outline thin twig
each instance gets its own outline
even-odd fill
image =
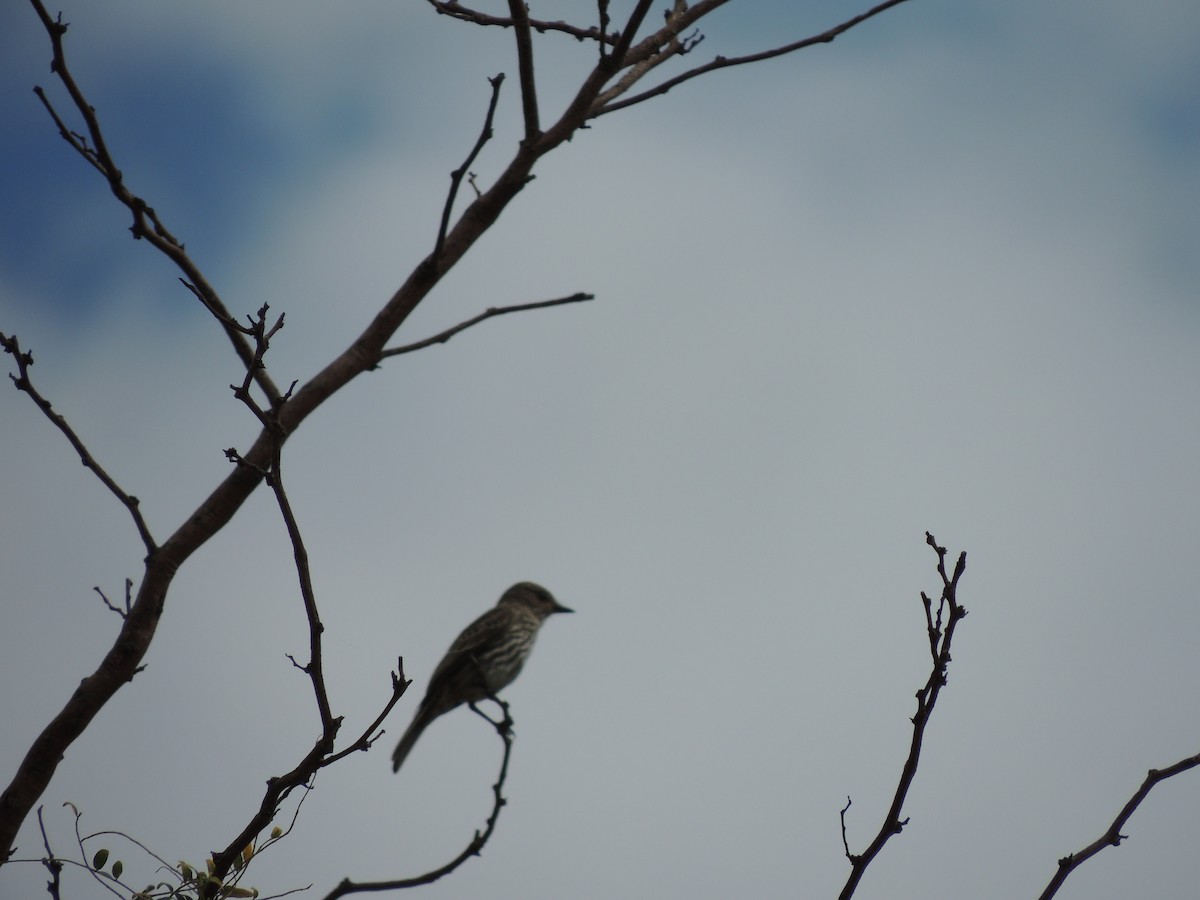
[[[384,350],[380,355],[380,359],[416,351],[432,345],[446,342],[459,333],[490,318],[510,313],[550,307],[593,300],[595,295],[584,293],[577,293],[566,297],[502,307],[491,307],[472,318],[425,339],[409,344]]]
[[[231,385],[235,395],[249,408],[272,438],[270,464],[265,470],[246,461],[233,448],[226,451],[226,456],[239,465],[256,467],[273,492],[291,544],[309,633],[310,654],[308,663],[301,668],[310,679],[320,721],[321,735],[301,764],[281,779],[269,778],[266,793],[257,811],[242,831],[224,850],[214,854],[212,876],[222,881],[244,851],[271,822],[279,804],[293,788],[307,783],[331,756],[343,718],[333,715],[324,676],[322,642],[324,627],[321,622],[312,581],[309,559],[300,527],[283,482],[282,469],[282,449],[287,433],[279,418],[286,396],[266,412],[253,399],[249,390],[254,369],[262,366],[272,338],[284,325],[284,316],[280,316],[272,327],[268,327],[268,304],[263,304],[254,318],[248,318],[248,329],[255,342],[253,361],[241,386]]]
[[[703,34],[695,33],[683,39],[671,37],[667,44],[657,52],[631,66],[614,86],[603,91],[595,100],[592,108],[601,110],[618,97],[624,94],[659,65],[675,57],[686,55],[703,40]]]
[[[853,17],[821,33],[769,50],[737,57],[718,56],[710,62],[687,71],[643,92],[622,100],[595,107],[589,115],[594,118],[640,103],[663,94],[682,83],[714,70],[758,62],[791,53],[818,44],[829,43],[848,30],[908,0],[886,0],[868,11]]]
[[[608,28],[610,22],[609,7],[609,0],[597,0],[599,25],[597,30],[602,39],[598,41],[599,53],[600,60],[603,60],[607,54]]]
[[[107,836],[119,837],[129,842],[157,861],[161,866],[169,870],[174,870],[172,864],[141,841],[124,832],[115,830],[103,830],[83,836],[81,840],[85,841]],[[85,862],[88,857],[84,854]]]
[[[322,730],[332,742],[340,725],[340,719],[333,716],[324,678],[322,644],[323,625],[320,619],[313,586],[308,554],[298,522],[283,483],[281,467],[281,453],[277,447],[276,456],[266,482],[276,498],[293,549],[295,568],[297,573],[309,631],[310,649],[310,659],[304,670],[311,680],[319,714]]]
[[[38,822],[46,852],[46,856],[41,861],[50,873],[50,880],[47,884],[47,890],[53,900],[61,900],[60,889],[60,877],[63,866],[62,862],[56,858],[49,842],[43,819],[43,808],[40,804],[37,810]]]
[[[213,307],[208,296],[195,285],[180,277],[179,282],[194,295],[203,306],[219,321],[228,328],[235,330],[249,337],[252,333],[246,326],[241,325],[235,318],[222,308]]]
[[[406,889],[429,884],[453,872],[471,857],[480,855],[495,829],[501,810],[507,802],[503,795],[503,788],[507,778],[513,740],[513,724],[508,705],[495,697],[491,697],[493,701],[499,704],[503,714],[500,722],[493,720],[472,706],[476,712],[491,723],[502,740],[504,745],[502,761],[497,779],[493,786],[493,807],[482,831],[477,830],[469,843],[456,857],[441,867],[412,878],[370,882],[355,882],[347,877],[325,896],[322,900],[334,900],[352,893],[375,892]]]
[[[493,123],[498,101],[500,89],[505,77],[504,73],[500,73],[488,79],[492,89],[488,108],[480,134],[463,164],[451,172],[451,186],[443,209],[432,258],[435,262],[440,260],[456,196],[464,176],[468,174],[469,167],[478,155],[482,148],[493,135]]]
[[[932,667],[926,683],[916,694],[917,710],[912,719],[913,729],[910,747],[892,803],[875,838],[862,854],[852,854],[845,836],[845,815],[850,803],[842,811],[843,840],[852,870],[839,896],[840,900],[846,900],[853,895],[867,868],[893,836],[900,833],[910,820],[900,818],[904,803],[918,768],[925,730],[942,688],[946,685],[951,645],[956,625],[968,613],[957,601],[958,582],[965,570],[966,552],[959,555],[953,576],[948,576],[945,567],[946,548],[939,546],[928,531],[925,540],[938,556],[938,572],[943,582],[941,600],[949,612],[944,631],[939,628]],[[929,602],[923,595],[927,619]]]
[[[597,96],[626,63],[627,55],[631,64],[636,64],[642,57],[630,50],[632,42],[644,19],[653,4],[653,0],[638,0],[617,39],[610,54],[599,59],[596,65],[584,80],[556,123],[544,131],[536,146],[531,147],[526,143],[521,143],[521,151],[529,151],[528,159],[523,158],[524,154],[519,152],[510,167],[511,176],[507,179],[502,175],[500,182],[518,188],[527,183],[529,171],[536,160],[569,139],[579,130],[586,127],[587,120],[592,116]],[[649,47],[645,56],[657,51],[657,42],[665,29],[673,37],[676,29],[673,23],[641,43],[639,47]],[[518,183],[518,173],[523,173]],[[711,4],[717,0],[706,0]]]
[[[1151,769],[1142,784],[1125,805],[1109,827],[1097,840],[1080,850],[1060,859],[1055,874],[1038,900],[1048,900],[1055,895],[1066,879],[1076,868],[1109,846],[1117,846],[1128,837],[1120,832],[1135,811],[1158,783],[1200,765],[1200,754],[1179,761],[1163,769]]]
[[[853,859],[853,855],[850,850],[848,843],[846,823],[846,814],[852,805],[851,797],[847,794],[847,804],[840,810],[841,831],[845,854],[848,859]]]
[[[132,214],[131,232],[136,239],[145,239],[183,271],[193,292],[203,298],[204,305],[221,324],[235,351],[248,368],[254,358],[249,344],[236,328],[230,326],[231,317],[217,293],[187,254],[183,243],[166,228],[152,207],[125,186],[122,172],[113,159],[103,134],[96,112],[74,79],[66,62],[63,40],[69,25],[51,17],[41,0],[30,0],[50,39],[53,53],[51,69],[60,79],[85,125],[87,137],[68,128],[40,86],[35,88],[35,92],[57,126],[60,134],[84,159],[105,177],[113,194]],[[277,401],[278,392],[265,370],[258,369],[254,377],[271,402]]]
[[[513,27],[513,19],[491,15],[463,6],[455,0],[427,0],[439,14],[484,26]],[[579,41],[594,40],[604,44],[613,44],[617,38],[613,35],[602,35],[602,30],[595,27],[584,27],[572,25],[564,21],[550,21],[530,19],[530,27],[539,33],[558,32],[574,37]]]
[[[695,18],[695,11],[688,8],[684,0],[675,0],[674,7],[665,13],[665,25],[651,37],[644,40],[632,51],[626,55],[625,65],[627,69],[616,84],[601,92],[593,102],[592,109],[601,109],[626,92],[658,66],[672,58],[685,55],[703,41],[703,35],[696,31],[682,39],[679,34],[687,22]]]
[[[322,763],[322,768],[331,765],[352,753],[369,750],[373,743],[384,733],[378,729],[412,682],[404,677],[403,659],[399,657],[397,672],[391,673],[393,693],[389,700],[373,722],[367,726],[356,740],[341,751],[332,755]]]
[[[0,333],[0,346],[15,359],[18,370],[17,375],[8,375],[17,389],[27,394],[50,421],[64,434],[75,450],[84,466],[92,471],[104,485],[129,511],[148,554],[153,555],[157,550],[157,546],[141,513],[138,498],[124,491],[96,460],[78,435],[63,416],[54,411],[52,404],[35,389],[29,377],[29,369],[35,363],[31,352],[21,350],[18,338]]]
[[[270,305],[264,303],[253,318],[247,316],[248,325],[234,324],[242,333],[253,337],[255,344],[252,360],[246,369],[242,384],[229,386],[235,397],[245,404],[269,433],[277,435],[281,434],[278,413],[283,404],[290,396],[295,386],[295,381],[286,393],[273,399],[271,412],[266,411],[254,400],[250,388],[256,373],[265,368],[264,357],[270,346],[270,341],[277,332],[284,327],[286,313],[281,313],[272,326],[267,327],[267,314]]]
[[[324,629],[320,619],[313,588],[307,552],[299,526],[282,481],[281,466],[282,431],[279,438],[275,441],[273,461],[264,476],[276,499],[291,542],[309,631],[310,645],[310,661],[301,668],[310,678],[320,720],[321,733],[311,750],[293,771],[282,777],[268,779],[266,792],[258,810],[236,838],[223,850],[213,856],[213,876],[223,880],[242,852],[272,821],[279,803],[295,788],[306,783],[331,755],[343,718],[333,716],[324,677],[321,635]],[[249,465],[234,450],[226,450],[227,455],[240,465]],[[259,322],[265,322],[266,306],[259,313]],[[243,399],[252,410],[257,409],[247,396]]]
[[[703,19],[731,0],[698,0],[690,3],[675,0],[672,8],[665,16],[664,25],[632,46],[625,56],[623,66],[635,66],[645,59],[658,53],[687,29],[693,28]]]
[[[392,674],[392,693],[382,711],[352,744],[335,755],[322,734],[314,746],[293,770],[281,776],[269,778],[259,809],[241,833],[220,853],[213,856],[215,871],[219,878],[231,868],[242,848],[252,842],[272,821],[281,803],[297,788],[306,787],[317,772],[354,752],[368,749],[378,735],[374,733],[411,684],[411,680],[405,678],[401,659],[398,671]],[[340,723],[340,717],[335,722]]]
[[[84,864],[95,881],[120,899],[123,895],[112,886],[109,881],[118,881],[115,877],[102,870],[96,868],[88,864],[89,858],[84,845],[85,840],[80,831],[80,822],[82,815],[79,809],[72,802],[63,802],[63,806],[70,807],[75,817],[74,828],[81,859],[84,860]]]
[[[106,607],[119,615],[122,619],[127,618],[131,607],[131,593],[132,581],[126,578],[126,589],[125,610],[114,605],[99,586],[94,586],[93,589],[101,598]]]
[[[392,676],[392,694],[382,710],[355,741],[338,753],[332,750],[343,720],[333,716],[323,673],[322,635],[324,628],[319,616],[307,553],[299,526],[282,481],[281,470],[281,444],[277,443],[271,468],[261,474],[275,495],[292,544],[310,635],[310,661],[301,667],[292,657],[292,663],[306,673],[311,681],[323,732],[304,759],[290,773],[268,779],[267,788],[258,810],[243,830],[225,849],[213,856],[214,876],[221,880],[233,866],[243,848],[250,844],[272,821],[279,804],[296,788],[307,785],[318,771],[354,752],[369,749],[378,728],[411,684],[404,676],[402,657],[398,661],[398,669]],[[227,456],[240,466],[252,465],[231,449],[226,451]]]

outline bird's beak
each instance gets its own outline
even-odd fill
[[[556,602],[554,612],[557,613],[572,613],[575,611],[572,609],[564,606]]]

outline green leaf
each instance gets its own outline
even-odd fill
[[[119,860],[112,865],[112,874],[115,879],[119,879],[123,871],[123,863]]]
[[[107,861],[109,854],[108,850],[102,848],[96,852],[93,858],[93,868],[97,870],[102,870]]]

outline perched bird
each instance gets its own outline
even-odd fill
[[[393,753],[393,771],[397,771],[426,727],[436,718],[464,703],[471,704],[494,696],[516,678],[529,656],[541,625],[551,614],[574,612],[556,601],[549,591],[532,582],[522,582],[508,588],[495,606],[470,624],[454,641],[432,674],[426,693],[410,724]]]

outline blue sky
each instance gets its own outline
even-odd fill
[[[416,693],[455,633],[517,579],[540,580],[578,615],[549,622],[526,672],[509,692],[519,729],[506,811],[485,854],[427,896],[617,897],[831,896],[846,877],[837,812],[851,794],[851,846],[867,843],[895,787],[926,662],[919,592],[937,590],[925,529],[969,556],[956,656],[910,799],[911,824],[868,873],[858,897],[1037,896],[1061,856],[1097,838],[1149,769],[1195,753],[1200,352],[1198,277],[1200,14],[1192,3],[944,4],[917,0],[822,48],[688,84],[651,103],[603,118],[545,160],[531,185],[405,326],[396,343],[415,340],[494,305],[593,291],[596,302],[495,321],[358,379],[287,445],[287,476],[313,559],[333,703],[354,733],[386,699],[388,669],[402,653]],[[308,378],[353,338],[432,244],[448,177],[476,137],[494,73],[509,73],[494,137],[475,167],[483,184],[503,166],[520,133],[511,36],[438,17],[420,4],[160,4],[129,0],[66,9],[70,58],[129,180],[182,239],[232,309],[287,311],[270,359],[277,382]],[[252,441],[255,423],[227,394],[236,363],[212,321],[129,226],[101,180],[61,142],[31,90],[39,82],[66,112],[33,11],[10,3],[0,13],[0,155],[0,328],[35,350],[37,383],[144,508],[156,535],[168,534],[228,470],[221,450]],[[169,859],[197,860],[245,819],[267,775],[289,767],[316,727],[307,688],[283,655],[306,646],[286,539],[265,493],[181,570],[146,669],[69,752],[44,800],[58,850],[70,847],[66,799],[85,810],[85,828],[129,830]],[[0,760],[7,772],[110,640],[115,624],[90,591],[139,575],[139,545],[125,518],[26,399],[10,391],[3,406],[5,621],[0,637]],[[397,778],[378,749],[323,775],[292,837],[258,861],[251,882],[265,891],[424,872],[456,853],[484,819],[498,748],[473,716],[456,712],[430,728]],[[1131,839],[1074,874],[1060,897],[1188,896],[1195,884],[1196,776],[1160,786],[1127,827]],[[712,21],[694,59],[745,52],[825,28],[860,7],[829,0],[820,4],[736,3]],[[589,60],[576,42],[547,35],[536,48],[546,119]],[[44,870],[30,863],[0,870],[0,894],[36,895]],[[533,4],[543,18],[589,16],[592,4]],[[394,712],[384,745],[403,730],[416,699]]]

